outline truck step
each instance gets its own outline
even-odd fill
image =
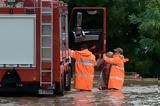
[[[44,12],[51,13],[52,8],[50,7],[42,7],[41,12],[44,13],[42,12],[46,13]]]
[[[51,35],[49,34],[45,34],[41,35],[41,37],[51,37]]]
[[[51,61],[51,58],[41,58],[42,61]]]
[[[52,82],[39,82],[42,84],[52,84]]]
[[[53,47],[40,47],[43,49],[51,49]]]
[[[51,23],[50,23],[45,22],[40,25],[46,26],[44,25],[48,26],[51,26],[53,24]]]
[[[41,70],[42,73],[51,73],[51,70]]]

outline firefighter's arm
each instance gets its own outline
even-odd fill
[[[97,66],[97,62],[95,60],[94,64],[95,68]]]
[[[92,59],[91,59],[93,63],[94,66],[97,66],[96,58],[93,54],[92,56]]]
[[[111,58],[106,56],[106,54],[103,54],[103,58],[106,63],[111,64],[115,64],[115,65],[119,64],[119,61],[115,58]]]
[[[128,58],[124,58],[123,61],[124,63],[129,61],[129,59]]]
[[[97,62],[97,67],[99,67],[104,61],[104,60],[101,55],[100,53],[99,55],[99,59],[98,57],[96,64]]]
[[[121,59],[122,59],[124,63],[129,61],[129,59],[124,57],[125,56],[121,55]]]
[[[76,54],[74,50],[69,49],[69,53],[70,57],[75,58],[76,57],[75,54]]]

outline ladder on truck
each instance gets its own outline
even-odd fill
[[[43,86],[48,86],[51,88],[49,89],[54,89],[53,80],[53,0],[40,0],[40,4],[41,10],[40,9],[41,14],[40,17],[41,21],[40,24],[41,36],[40,34],[41,44],[40,48],[41,53],[39,54],[41,54],[40,61],[40,86],[45,85]],[[46,82],[44,79],[44,74],[46,74],[50,76],[49,81],[47,80]],[[49,68],[45,69],[43,68],[43,64],[44,62],[49,64]],[[43,1],[47,1],[47,4],[49,4],[49,7],[48,5],[44,7],[43,5]],[[45,16],[50,17],[49,19],[45,20],[42,18]]]

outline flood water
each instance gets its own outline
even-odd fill
[[[0,106],[157,106],[159,105],[160,106],[160,96],[159,92],[160,88],[158,88],[158,85],[148,85],[144,86],[138,85],[131,85],[127,86],[124,86],[123,90],[121,91],[107,91],[109,90],[100,91],[96,88],[93,89],[92,92],[84,91],[79,92],[74,89],[68,92],[66,92],[65,96],[61,97],[60,96],[54,97],[0,97]]]

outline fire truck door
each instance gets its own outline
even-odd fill
[[[69,65],[69,43],[68,39],[69,41],[68,34],[68,13],[69,12],[65,11],[60,15],[60,36],[61,34],[60,38],[62,39],[60,41],[61,45],[60,43],[61,51],[61,55],[60,53],[61,59],[61,63],[63,63],[61,66],[62,77],[64,84],[64,90],[69,91],[71,88],[71,69]]]
[[[68,47],[68,21],[67,23],[68,19],[68,16],[66,11],[64,14],[63,12],[60,16],[60,44],[61,52],[60,57],[61,55],[61,60],[65,65],[67,62],[67,60],[69,56]]]

